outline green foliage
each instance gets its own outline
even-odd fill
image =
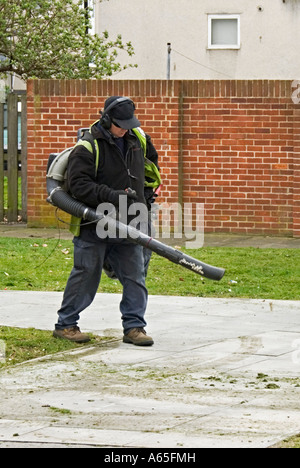
[[[7,58],[0,62],[0,74],[11,72],[15,73],[25,80],[29,78],[41,78],[74,79],[103,78],[132,65],[122,66],[117,61],[118,51],[123,50],[131,57],[134,53],[131,42],[124,44],[120,35],[114,40],[110,39],[108,33],[104,32],[101,36],[89,34],[90,22],[90,9],[83,9],[83,1],[65,0],[0,0],[0,55]]]

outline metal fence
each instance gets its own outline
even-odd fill
[[[27,108],[26,95],[12,93],[8,95],[5,103],[0,103],[0,222],[14,223],[27,221]]]

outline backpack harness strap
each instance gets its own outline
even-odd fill
[[[158,188],[161,184],[161,177],[158,169],[156,165],[146,157],[147,143],[146,136],[144,132],[141,128],[134,128],[132,130],[139,140],[144,154],[145,162],[145,187],[150,187],[154,189]],[[92,137],[91,128],[86,131],[82,139],[79,140],[75,146],[83,146],[91,153],[95,155],[95,177],[97,174],[100,154],[99,150],[99,146],[97,140]],[[70,230],[75,237],[79,236],[80,230],[81,218],[77,218],[72,215]]]

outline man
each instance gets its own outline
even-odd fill
[[[89,336],[80,332],[78,325],[80,313],[90,305],[94,298],[100,282],[104,261],[108,262],[123,286],[123,294],[120,306],[124,334],[123,342],[141,346],[149,346],[153,344],[153,339],[147,335],[145,329],[146,324],[145,315],[148,295],[145,283],[144,257],[142,247],[130,242],[126,239],[101,237],[97,235],[96,224],[81,222],[79,235],[74,236],[74,265],[67,284],[53,335],[58,338],[63,338],[77,342],[89,342]],[[92,125],[90,132],[98,148],[98,161],[96,165],[94,152],[89,151],[86,145],[79,143],[70,154],[68,165],[68,182],[69,190],[73,197],[94,208],[103,203],[109,203],[118,209],[121,201],[129,206],[135,202],[147,205],[153,196],[153,190],[145,189],[145,158],[141,142],[133,130],[141,126],[134,114],[135,108],[134,103],[128,98],[114,96],[107,99],[100,120]],[[158,156],[149,136],[146,136],[147,148],[147,158],[157,165]],[[144,198],[147,194],[148,201]]]

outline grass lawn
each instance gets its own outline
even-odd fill
[[[206,279],[155,254],[152,257],[147,280],[149,294],[210,297],[255,298],[293,300],[300,300],[300,251],[296,249],[271,249],[249,248],[215,247],[209,247],[196,250],[186,250],[188,254],[209,264],[225,268],[226,273],[222,280],[218,282]],[[26,239],[0,238],[0,289],[19,290],[63,291],[72,267],[73,259],[73,245],[71,241],[64,240]],[[121,292],[121,287],[118,281],[111,280],[103,274],[99,291],[111,293]]]
[[[298,435],[297,435],[287,439],[285,439],[277,444],[276,445],[274,448],[300,448],[300,434]]]
[[[84,346],[82,344],[78,344],[65,340],[55,339],[50,331],[39,330],[32,328],[24,329],[12,327],[0,326],[0,338],[5,344],[5,358],[2,363],[0,359],[0,369],[6,367],[14,365],[25,361],[60,352]],[[91,341],[88,343],[94,345],[108,339],[90,334]]]

